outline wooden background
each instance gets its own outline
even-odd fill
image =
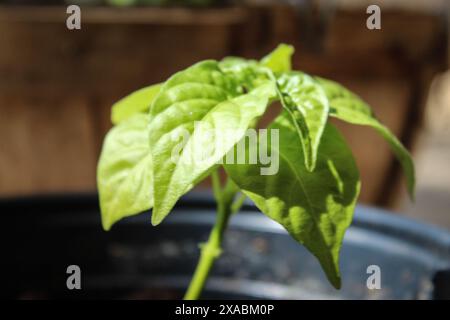
[[[95,191],[95,170],[103,136],[110,127],[109,114],[111,104],[128,93],[151,83],[162,81],[174,72],[205,58],[220,58],[232,54],[258,58],[282,41],[295,45],[297,50],[294,61],[296,68],[340,81],[359,94],[371,104],[379,118],[412,149],[420,126],[427,92],[432,76],[446,67],[446,29],[441,16],[425,12],[383,11],[382,31],[370,31],[365,26],[365,10],[338,11],[324,21],[315,17],[314,12],[306,15],[289,7],[272,5],[209,9],[198,11],[186,9],[128,9],[124,11],[105,8],[82,9],[82,30],[70,32],[65,25],[65,8],[55,7],[26,8],[0,7],[0,197],[34,194]],[[361,202],[393,206],[402,192],[399,184],[401,173],[386,143],[370,129],[337,123],[349,140],[361,171],[363,185]]]

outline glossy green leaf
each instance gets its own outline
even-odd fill
[[[161,84],[156,84],[141,89],[134,92],[115,103],[112,107],[111,119],[113,124],[117,124],[127,119],[136,113],[140,112],[143,113],[147,113],[149,110],[151,104],[161,88]]]
[[[111,118],[115,126],[105,139],[97,170],[97,178],[103,227],[107,230],[120,219],[152,208],[152,224],[157,225],[168,215],[180,197],[216,169],[225,160],[224,168],[232,180],[222,189],[218,184],[219,179],[215,179],[215,193],[219,203],[219,221],[226,221],[228,212],[237,212],[245,196],[253,200],[262,212],[283,226],[295,240],[301,243],[316,256],[329,280],[336,288],[340,288],[339,254],[345,232],[351,222],[360,187],[359,175],[351,152],[338,131],[328,121],[328,115],[353,123],[372,126],[387,140],[402,165],[407,177],[409,193],[414,193],[414,168],[410,155],[393,134],[374,117],[369,106],[358,97],[335,82],[292,71],[291,57],[294,51],[292,46],[282,44],[260,61],[228,56],[219,62],[211,60],[200,62],[187,69],[175,74],[164,83],[144,88],[122,99],[113,106]],[[228,157],[234,150],[242,151],[240,141],[245,141],[246,130],[255,126],[269,104],[275,100],[280,100],[284,108],[283,112],[270,126],[269,130],[279,130],[279,140],[271,134],[266,144],[269,154],[244,142],[246,164],[229,164]],[[204,259],[193,281],[194,293],[202,286],[209,269],[203,269]],[[232,202],[239,187],[244,196]],[[262,163],[254,164],[256,150]],[[225,226],[218,222],[221,231]],[[239,153],[237,159],[244,160]]]
[[[219,64],[221,70],[225,73],[232,76],[240,85],[240,93],[244,93],[249,91],[257,87],[262,84],[268,80],[267,73],[256,60],[250,60],[244,59],[237,57],[225,57]]]
[[[279,73],[291,71],[292,67],[291,62],[291,58],[294,52],[294,47],[290,45],[284,44],[280,44],[279,46],[266,56],[261,59],[261,64],[266,67],[270,68],[274,73]]]
[[[413,162],[410,154],[406,148],[401,143],[390,130],[378,121],[373,114],[369,106],[357,96],[339,84],[333,81],[320,78],[315,78],[322,86],[329,100],[330,106],[330,115],[353,124],[370,126],[379,132],[389,144],[393,152],[401,164],[407,181],[407,187],[411,198],[414,198],[415,179],[415,171]]]
[[[151,108],[150,141],[152,148],[154,176],[154,207],[152,215],[152,224],[157,225],[165,218],[180,197],[188,191],[205,176],[242,137],[249,126],[253,123],[255,119],[263,114],[267,106],[270,96],[274,95],[274,84],[269,81],[246,94],[241,94],[239,84],[235,78],[223,72],[216,61],[204,61],[176,74],[165,83]]]
[[[260,165],[225,164],[224,166],[228,174],[247,196],[254,201],[257,207],[266,215],[279,223],[289,232],[291,236],[311,251],[318,259],[331,283],[338,289],[341,284],[339,268],[339,254],[344,234],[351,222],[360,187],[358,171],[351,152],[339,132],[330,124],[325,127],[319,149],[315,172],[311,172],[305,167],[302,147],[300,143],[294,143],[299,139],[294,124],[287,114],[283,113],[269,128],[279,130],[279,147],[271,150],[272,156],[277,153],[279,157],[279,172],[275,175],[260,175]]]
[[[148,126],[149,118],[147,114],[139,113],[129,118],[110,130],[105,139],[97,170],[97,180],[102,218],[102,223],[105,230],[109,230],[112,225],[119,220],[125,217],[140,213],[151,208],[153,204],[153,197],[152,160],[148,140]]]
[[[291,116],[298,132],[301,140],[305,157],[304,161],[307,169],[312,172],[315,167],[320,140],[327,121],[329,106],[327,96],[322,88],[312,77],[300,72],[290,72],[284,74],[278,79],[279,87],[281,94],[281,101],[284,107]]]

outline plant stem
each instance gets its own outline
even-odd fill
[[[231,213],[232,215],[236,213],[240,210],[246,199],[246,195],[242,193],[241,193],[233,203],[232,202],[231,209]]]
[[[222,190],[220,186],[220,180],[218,172],[216,170],[211,174],[214,193],[217,203],[217,216],[216,221],[210,234],[207,242],[202,244],[200,257],[194,274],[184,298],[186,300],[194,300],[199,298],[204,287],[211,269],[215,261],[221,254],[221,246],[224,232],[228,224],[229,219],[235,208],[232,211],[233,200],[238,190],[235,184],[229,179]]]

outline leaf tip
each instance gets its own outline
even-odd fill
[[[161,215],[159,210],[155,209],[152,210],[151,221],[152,226],[156,226],[160,224],[163,220],[165,216],[166,215]]]
[[[174,207],[174,203],[160,202],[155,199],[151,213],[151,222],[152,226],[156,226],[160,224],[169,214],[173,208]]]
[[[293,55],[295,51],[295,49],[293,45],[288,44],[284,43],[280,43],[277,48],[278,49],[282,50],[290,55]]]
[[[331,280],[330,278],[330,280],[333,286],[336,290],[340,290],[342,286],[342,284],[341,277],[339,276]]]
[[[102,218],[102,227],[104,231],[109,231],[111,229],[112,225],[112,224],[109,220]]]
[[[314,170],[316,166],[316,165],[315,161],[311,160],[312,159],[305,158],[305,166],[308,172],[312,173]]]
[[[340,272],[338,267],[334,268],[333,267],[333,271],[324,268],[325,273],[331,285],[337,290],[341,289],[342,285],[342,281]]]
[[[292,69],[291,62],[292,55],[293,55],[295,50],[293,46],[287,44],[281,43],[270,53],[261,59],[261,63],[267,67],[269,67],[274,72],[287,72]]]
[[[399,161],[402,167],[403,173],[405,178],[405,182],[408,195],[410,199],[414,204],[415,200],[415,195],[416,179],[415,168],[413,160],[410,153],[407,149],[403,147],[400,142],[397,142],[397,145],[393,143],[390,143],[394,151],[394,153]],[[398,150],[394,149],[398,147]]]
[[[162,220],[160,219],[155,218],[155,215],[152,214],[151,220],[151,224],[152,226],[156,226],[160,224]]]

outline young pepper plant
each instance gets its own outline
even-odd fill
[[[107,230],[120,219],[152,209],[151,223],[156,226],[169,214],[179,198],[208,176],[212,178],[213,189],[217,204],[217,220],[206,243],[202,244],[200,258],[185,298],[190,299],[199,298],[214,262],[221,255],[221,244],[230,216],[238,211],[245,197],[250,198],[262,213],[282,225],[293,238],[307,248],[318,260],[331,284],[340,289],[339,254],[344,234],[351,222],[360,187],[359,173],[351,151],[340,133],[329,121],[330,116],[353,124],[371,126],[386,139],[401,164],[406,177],[409,194],[413,196],[415,180],[413,163],[408,152],[390,131],[375,118],[369,106],[358,97],[336,82],[308,75],[291,69],[292,46],[282,44],[260,61],[229,57],[219,61],[211,60],[203,61],[175,74],[162,84],[153,85],[135,92],[116,103],[112,108],[112,121],[114,126],[106,136],[98,166],[97,177],[103,228]],[[246,129],[255,127],[258,120],[276,100],[282,104],[282,113],[268,126],[269,130],[278,129],[280,142],[274,147],[269,144],[270,153],[279,158],[279,171],[273,175],[260,175],[262,164],[234,164],[221,161],[244,137]],[[200,144],[216,146],[213,154],[203,162],[188,161],[199,151],[193,147]],[[228,180],[222,183],[217,172],[222,165]],[[198,125],[214,130],[214,135],[205,136]],[[182,132],[189,132],[180,149],[178,139]],[[231,129],[238,133],[217,143]],[[173,151],[177,147],[178,161],[172,161]]]

